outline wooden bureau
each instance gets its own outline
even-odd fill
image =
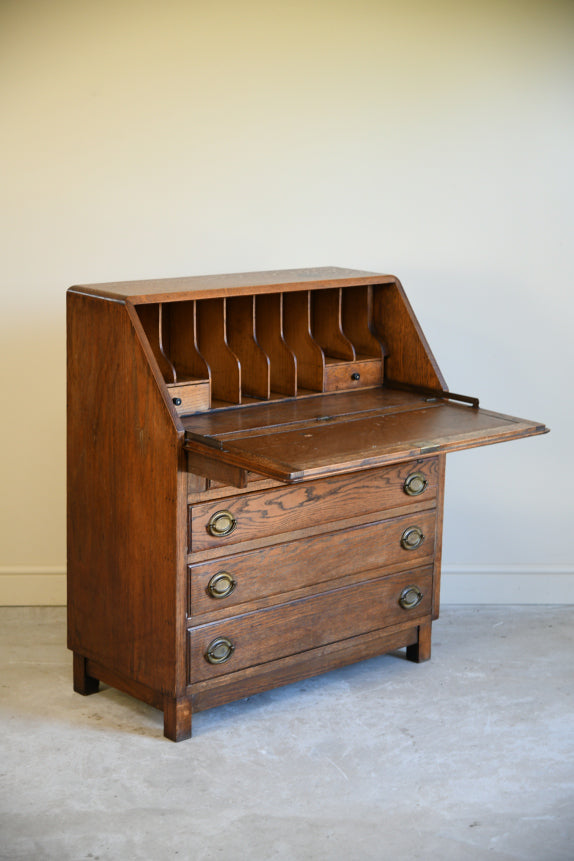
[[[451,451],[547,432],[544,425],[480,409],[476,399],[450,394],[400,284],[396,277],[346,269],[325,268],[81,286],[68,290],[68,644],[74,655],[74,689],[83,695],[96,692],[101,680],[163,710],[165,736],[177,741],[191,736],[191,713],[405,646],[408,659],[421,662],[430,658],[432,621],[438,617],[445,454]]]

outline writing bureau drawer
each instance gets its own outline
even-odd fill
[[[188,650],[189,684],[226,674],[380,629],[406,621],[430,616],[432,593],[432,567],[423,568],[379,578],[266,609],[259,610],[197,627],[188,630]]]
[[[406,506],[415,501],[428,501],[430,507],[436,497],[438,476],[438,457],[418,462],[409,462],[390,467],[322,479],[260,492],[254,492],[206,503],[195,504],[188,507],[189,545],[191,551],[196,552],[337,521],[357,515],[381,512],[388,508]]]
[[[335,584],[338,578],[364,572],[367,580],[371,571],[392,565],[413,566],[433,557],[435,547],[436,515],[434,509],[288,542],[188,566],[189,586],[189,617],[222,610],[276,595],[319,584]]]

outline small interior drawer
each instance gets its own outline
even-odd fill
[[[248,493],[207,503],[195,504],[188,507],[189,545],[191,551],[195,552],[221,546],[229,546],[245,541],[294,531],[369,513],[383,512],[387,509],[408,505],[415,501],[428,502],[430,507],[436,497],[438,476],[438,458],[433,458],[417,463],[407,463],[391,467],[332,477],[266,491]],[[422,488],[415,496],[408,494],[409,476],[420,473]]]
[[[288,603],[200,626],[188,630],[188,650],[189,684],[271,661],[406,621],[430,617],[432,597],[432,568],[428,567],[368,581]],[[214,664],[207,657],[211,652],[212,658],[223,660]]]
[[[228,609],[232,612],[236,606],[320,584],[333,587],[339,578],[363,572],[364,580],[373,576],[371,571],[393,565],[413,566],[433,557],[435,546],[436,513],[432,510],[367,524],[220,558],[210,561],[188,566],[189,586],[189,617]],[[405,547],[402,538],[413,528],[420,529],[423,537],[419,545],[411,548]]]
[[[194,413],[207,411],[210,407],[210,384],[209,380],[200,380],[196,381],[179,384],[172,384],[167,386],[170,397],[179,415],[194,412]]]
[[[324,391],[331,392],[356,389],[383,385],[383,359],[357,359],[353,362],[343,362],[335,361],[325,364],[325,376]]]

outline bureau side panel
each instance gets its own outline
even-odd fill
[[[396,279],[394,283],[378,286],[374,289],[374,327],[387,349],[388,353],[385,360],[385,377],[394,381],[446,390],[446,384],[437,363],[400,282]]]
[[[182,553],[178,525],[178,434],[124,303],[68,292],[68,644],[71,649],[123,677],[131,678],[157,691],[174,694],[183,668],[179,666],[177,609],[179,598],[178,558]]]

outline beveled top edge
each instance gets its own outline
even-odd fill
[[[396,280],[394,276],[366,271],[334,267],[317,267],[304,269],[280,270],[195,276],[188,277],[105,283],[73,286],[70,290],[111,299],[128,300],[134,304],[227,296],[253,294],[267,292],[287,292],[303,289],[315,289],[392,282]]]

